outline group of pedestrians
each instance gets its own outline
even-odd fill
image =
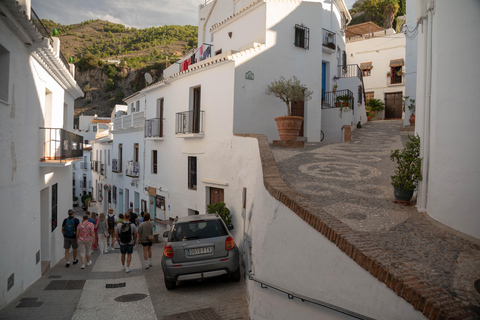
[[[92,248],[98,247],[101,254],[108,253],[109,242],[112,250],[114,250],[115,239],[119,243],[121,254],[122,269],[128,273],[131,272],[130,266],[133,249],[137,242],[143,246],[143,250],[145,263],[145,270],[152,266],[151,260],[152,256],[153,232],[154,224],[150,217],[149,213],[142,213],[141,218],[134,213],[132,209],[124,215],[120,214],[118,219],[114,214],[113,209],[109,209],[108,216],[101,212],[97,219],[96,213],[92,213],[92,218],[88,211],[84,214],[82,222],[75,218],[75,211],[71,208],[68,212],[68,217],[62,222],[62,233],[64,237],[64,247],[65,251],[66,267],[70,267],[70,248],[73,248],[73,264],[78,264],[77,253],[77,247],[79,250],[81,263],[81,269],[92,264],[91,259]]]

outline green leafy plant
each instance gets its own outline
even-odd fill
[[[268,95],[272,95],[276,97],[281,99],[286,104],[287,110],[287,115],[291,116],[290,102],[295,101],[303,101],[308,100],[312,97],[313,92],[307,89],[306,85],[302,84],[295,76],[287,80],[282,76],[279,79],[274,81],[268,85],[265,93]]]
[[[391,184],[395,187],[405,190],[415,190],[419,184],[417,183],[423,179],[421,171],[421,164],[422,158],[420,158],[420,138],[418,134],[414,136],[408,136],[409,141],[406,142],[406,147],[403,149],[397,149],[391,152],[390,159],[397,163],[394,175],[390,176],[392,180]]]
[[[338,107],[340,111],[340,117],[342,117],[342,113],[352,109],[352,103],[353,97],[347,94],[343,95],[340,95],[336,97],[336,102],[339,102],[340,104]]]
[[[207,205],[207,211],[209,214],[213,214],[218,213],[219,215],[225,223],[226,224],[231,224],[233,216],[231,215],[230,210],[225,206],[227,205],[223,202],[218,202],[218,203]]]
[[[385,110],[385,105],[383,101],[379,99],[368,99],[366,102],[366,106],[372,111],[381,111]]]

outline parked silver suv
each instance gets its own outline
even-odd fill
[[[218,276],[225,274],[230,274],[232,281],[240,281],[239,255],[239,251],[229,231],[233,229],[233,224],[227,227],[219,215],[215,214],[204,214],[178,218],[172,223],[171,230],[164,233],[163,236],[169,239],[164,248],[164,254],[162,258],[162,268],[164,273],[165,285],[168,290],[175,288],[177,281],[208,278]]]

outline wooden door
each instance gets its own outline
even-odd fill
[[[214,204],[220,202],[224,202],[224,190],[222,189],[210,187],[210,199],[209,204]]]
[[[192,110],[193,108],[192,121],[192,133],[199,133],[200,127],[200,119],[201,99],[201,87],[197,87],[193,89],[193,103]]]
[[[402,92],[397,92],[395,93],[386,93],[385,96],[385,119],[401,119],[402,117]]]
[[[291,115],[294,116],[304,117],[304,101],[292,101],[291,104]],[[303,120],[300,131],[299,136],[302,137],[304,136],[304,122]]]

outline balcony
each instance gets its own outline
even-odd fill
[[[192,110],[188,111],[182,112],[176,114],[175,134],[179,136],[186,137],[203,137],[204,133],[204,111],[198,110]]]
[[[388,74],[387,72],[387,86],[404,85],[404,81],[405,79],[404,74],[400,72],[398,73],[393,73],[389,72]]]
[[[163,138],[163,119],[159,118],[153,118],[145,121],[145,138]]]
[[[116,131],[124,130],[141,128],[144,126],[145,122],[145,118],[144,111],[141,111],[120,117],[114,119],[114,123],[113,130]]]
[[[104,176],[105,176],[105,172],[106,174],[105,169],[105,164],[100,164],[100,174]]]
[[[353,94],[350,90],[346,89],[347,90],[340,90],[329,92],[323,93],[322,102],[322,109],[340,108],[347,107],[353,109],[354,98]]]
[[[40,160],[41,162],[50,164],[55,163],[65,163],[70,161],[83,159],[83,137],[63,129],[55,128],[40,128],[40,135],[41,151]]]
[[[333,50],[336,50],[336,40],[335,33],[332,31],[326,29],[322,29],[322,46],[326,47]]]
[[[194,52],[193,52],[188,56],[182,60],[176,62],[167,68],[163,72],[163,78],[166,78],[174,74],[188,70],[190,66],[212,57],[212,46],[214,45],[208,44],[204,44],[199,48]]]
[[[126,176],[133,178],[139,178],[139,162],[129,161],[127,161],[126,164],[126,173],[125,171]]]
[[[356,77],[363,82],[363,78],[361,70],[357,64],[351,64],[349,65],[344,65],[346,66],[340,65],[338,67],[338,72],[339,78],[352,78]]]
[[[122,173],[122,164],[120,160],[118,159],[112,159],[112,172],[117,173]]]

